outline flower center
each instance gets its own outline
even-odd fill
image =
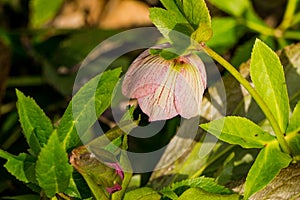
[[[174,60],[173,61],[171,66],[173,70],[178,71],[176,72],[180,72],[183,68],[186,68],[188,64],[184,58],[180,57]]]

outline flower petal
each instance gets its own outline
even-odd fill
[[[183,117],[188,119],[195,116],[200,115],[201,109],[201,104],[204,91],[206,87],[206,73],[204,65],[200,58],[197,56],[192,54],[181,59],[187,59],[183,61],[188,63],[181,68],[180,73],[177,78],[175,88],[175,104],[177,112]]]
[[[125,76],[122,87],[122,91],[124,95],[130,98],[139,98],[145,96],[154,92],[161,84],[165,77],[167,72],[170,65],[170,61],[167,61],[161,58],[157,55],[153,55],[149,54],[149,50],[145,50],[141,55],[136,58],[129,68]]]

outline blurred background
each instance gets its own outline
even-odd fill
[[[149,7],[162,7],[158,0],[53,0],[49,1],[41,0],[0,0],[0,148],[16,155],[25,151],[28,147],[22,134],[17,114],[15,88],[19,89],[27,95],[32,96],[55,124],[60,119],[71,98],[74,79],[81,62],[93,48],[97,46],[103,40],[124,30],[136,27],[152,26],[149,16]],[[266,34],[260,33],[252,29],[243,22],[243,16],[222,9],[212,0],[207,0],[208,6],[213,19],[214,36],[208,45],[229,60],[237,67],[249,59],[252,46],[256,37],[261,38],[275,50],[297,41],[295,39],[279,40]],[[270,27],[276,27],[282,19],[287,1],[283,0],[252,0],[251,6],[253,18]],[[6,196],[33,193],[30,189],[10,175],[3,166],[6,160],[0,159],[0,196]],[[122,66],[125,70],[140,51],[127,53],[112,64],[112,68]],[[299,23],[293,25],[294,30],[299,30]]]

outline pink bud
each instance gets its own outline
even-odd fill
[[[123,94],[129,98],[137,98],[139,105],[143,112],[149,116],[149,121],[163,120],[172,118],[178,114],[187,119],[200,115],[201,109],[201,104],[204,91],[206,87],[206,73],[204,65],[201,59],[196,55],[190,54],[171,60],[166,60],[158,55],[151,55],[148,50],[146,50],[136,58],[129,68],[124,79],[122,88]],[[161,45],[155,48],[163,48],[167,45]]]
[[[120,191],[122,188],[117,182],[114,186],[110,187],[106,187],[107,192],[111,194],[117,191]]]

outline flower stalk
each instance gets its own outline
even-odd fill
[[[287,143],[284,137],[284,133],[282,133],[279,126],[269,108],[261,97],[245,78],[227,61],[222,57],[207,46],[206,47],[205,43],[200,44],[204,52],[205,52],[220,64],[245,88],[257,103],[264,113],[266,117],[269,121],[275,133],[277,139],[284,153],[290,154],[291,153]]]

